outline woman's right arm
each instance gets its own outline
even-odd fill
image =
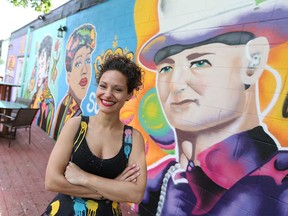
[[[96,198],[96,199],[101,197],[101,195],[94,191],[82,186],[73,185],[66,180],[64,173],[68,164],[69,163],[73,147],[74,138],[77,131],[80,125],[81,117],[73,117],[66,122],[60,134],[50,155],[47,166],[46,170],[45,183],[45,189],[49,191],[58,192],[69,195],[74,196],[92,198]]]

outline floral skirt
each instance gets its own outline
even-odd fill
[[[59,193],[50,203],[43,214],[40,216],[122,216],[121,209],[119,203],[114,201],[106,200],[98,200],[75,197],[70,196]]]

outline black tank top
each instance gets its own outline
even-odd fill
[[[132,133],[133,129],[131,126],[125,125],[123,131],[122,146],[120,150],[117,155],[111,158],[107,159],[102,159],[93,154],[90,149],[87,143],[86,138],[86,133],[88,128],[89,116],[82,116],[81,123],[79,128],[75,136],[74,141],[74,145],[72,154],[71,161],[87,172],[103,177],[113,179],[119,175],[126,167],[128,162],[128,159],[132,149]]]

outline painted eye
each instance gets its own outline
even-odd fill
[[[160,73],[167,73],[172,71],[174,69],[170,66],[164,66],[166,67],[162,67],[159,72]]]
[[[190,63],[190,68],[200,68],[212,66],[212,64],[207,60],[201,60],[197,61],[194,61]]]
[[[88,57],[85,61],[85,64],[90,64],[91,63],[91,59],[89,58]]]
[[[81,67],[81,62],[76,62],[75,65],[76,68]]]

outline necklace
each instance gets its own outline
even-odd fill
[[[171,166],[168,170],[164,176],[161,188],[160,196],[159,198],[158,205],[157,209],[156,216],[160,216],[162,211],[162,210],[166,195],[166,191],[168,183],[168,181],[171,176],[175,170],[180,169],[180,165],[179,163],[175,163],[177,164]]]

